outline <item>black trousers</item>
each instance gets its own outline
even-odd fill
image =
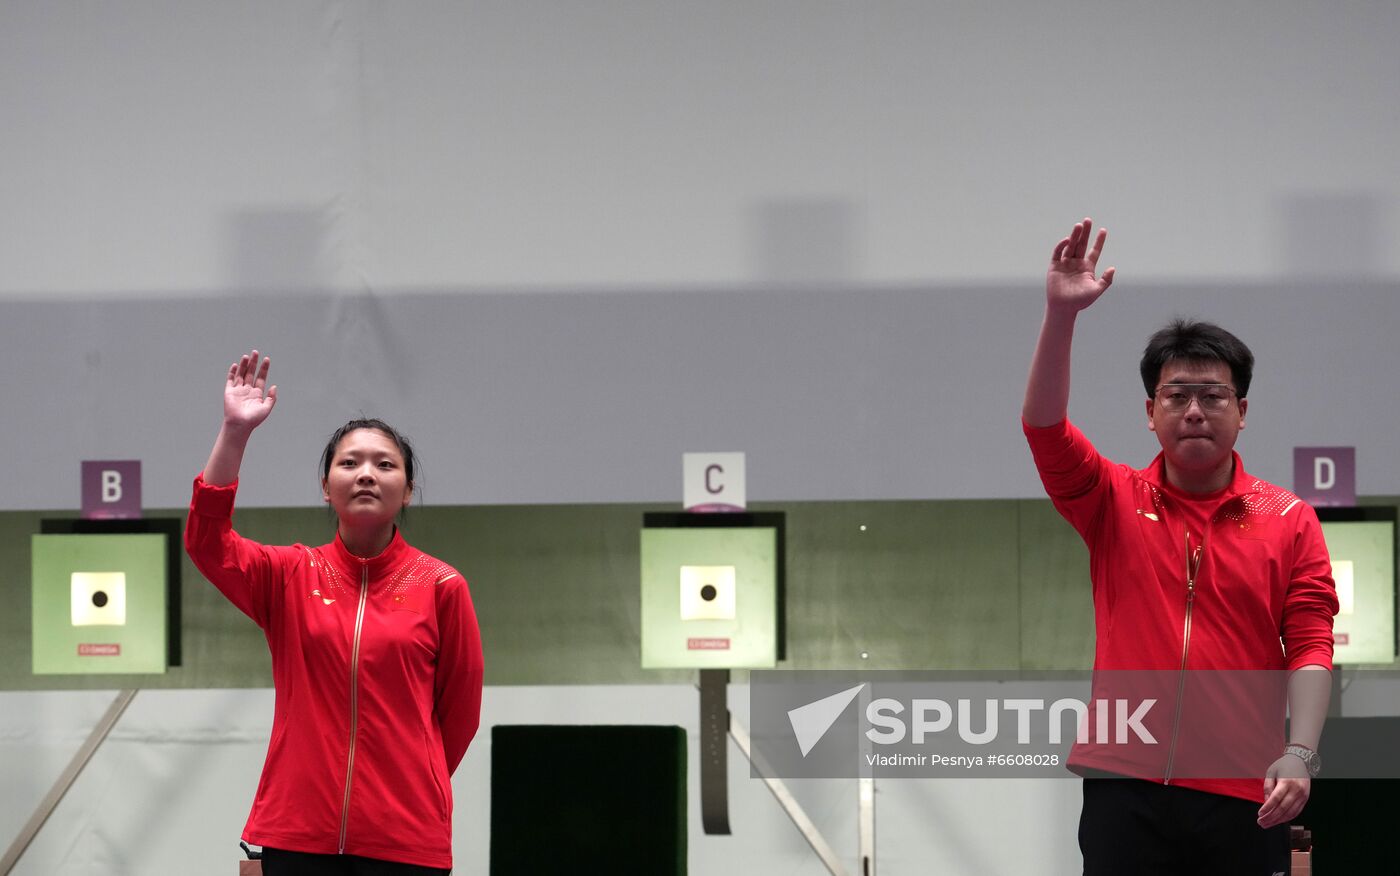
[[[1085,778],[1084,800],[1078,834],[1086,876],[1164,876],[1187,873],[1200,876],[1288,876],[1291,858],[1287,823],[1265,830],[1257,825],[1258,802],[1140,780],[1113,778]]]
[[[262,861],[264,876],[447,876],[451,870],[426,867],[349,855],[303,853],[264,847]]]

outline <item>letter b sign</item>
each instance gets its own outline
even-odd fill
[[[86,519],[139,519],[142,513],[141,496],[141,464],[139,460],[88,460],[81,463],[82,505],[82,516]]]
[[[121,472],[117,470],[106,469],[101,472],[102,480],[102,491],[101,500],[105,505],[119,502],[122,497],[121,478]]]

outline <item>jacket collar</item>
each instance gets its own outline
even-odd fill
[[[1259,492],[1256,488],[1257,479],[1245,472],[1239,452],[1232,451],[1233,470],[1231,480],[1222,496],[1225,499],[1233,499],[1244,495]],[[1143,479],[1160,490],[1181,493],[1179,489],[1167,485],[1165,467],[1165,452],[1160,452],[1142,473]]]
[[[391,541],[382,552],[375,556],[367,558],[356,556],[345,546],[337,532],[328,552],[337,566],[357,581],[367,566],[370,580],[379,579],[405,562],[413,552],[396,525]]]

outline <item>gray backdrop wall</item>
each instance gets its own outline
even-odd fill
[[[471,516],[573,514],[565,506],[676,503],[681,452],[746,450],[754,502],[1022,502],[1040,493],[1016,426],[1046,256],[1070,223],[1086,213],[1107,224],[1119,283],[1081,322],[1072,413],[1113,457],[1141,463],[1153,454],[1132,369],[1144,336],[1176,313],[1209,316],[1239,330],[1261,360],[1241,449],[1254,472],[1289,485],[1293,445],[1355,444],[1362,493],[1400,495],[1393,333],[1400,282],[1399,6],[1389,3],[977,3],[825,2],[392,4],[368,0],[138,2],[110,5],[0,3],[0,339],[9,375],[0,384],[4,556],[19,560],[33,519],[77,508],[80,459],[141,458],[149,509],[179,509],[217,428],[219,383],[229,360],[252,344],[272,354],[283,401],[250,450],[241,500],[274,535],[316,520],[314,459],[327,432],[360,410],[403,423],[426,455],[425,502]],[[216,872],[246,809],[270,718],[264,691],[153,692],[18,872],[133,872],[155,856],[173,872]],[[889,872],[920,871],[936,858],[952,873],[1075,872],[1072,786],[970,784],[886,788],[881,845]],[[100,692],[0,693],[5,787],[0,836],[11,836],[102,707]],[[487,721],[647,719],[694,725],[688,688],[553,685],[488,691]],[[735,775],[736,806],[756,829],[724,842],[691,834],[694,872],[818,872],[763,790]],[[486,752],[479,742],[456,779],[459,870],[484,864]],[[803,790],[824,828],[853,855],[854,788]],[[211,605],[206,643],[248,640]],[[12,562],[0,583],[10,595],[28,590],[25,566]],[[23,654],[22,627],[4,626],[6,655]],[[996,647],[1043,648],[1019,627]],[[503,597],[499,616],[523,618],[522,604]],[[1066,543],[1048,518],[1042,549]],[[1068,618],[1087,607],[1058,600],[1048,606]],[[888,563],[916,563],[902,539]],[[166,830],[131,831],[129,813]]]

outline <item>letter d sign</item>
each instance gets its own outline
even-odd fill
[[[139,460],[89,460],[81,463],[82,505],[82,518],[87,519],[139,519],[141,515],[141,464]]]
[[[1305,501],[1314,506],[1354,506],[1356,502],[1355,461],[1355,447],[1297,447],[1294,452],[1294,476],[1295,492]]]

